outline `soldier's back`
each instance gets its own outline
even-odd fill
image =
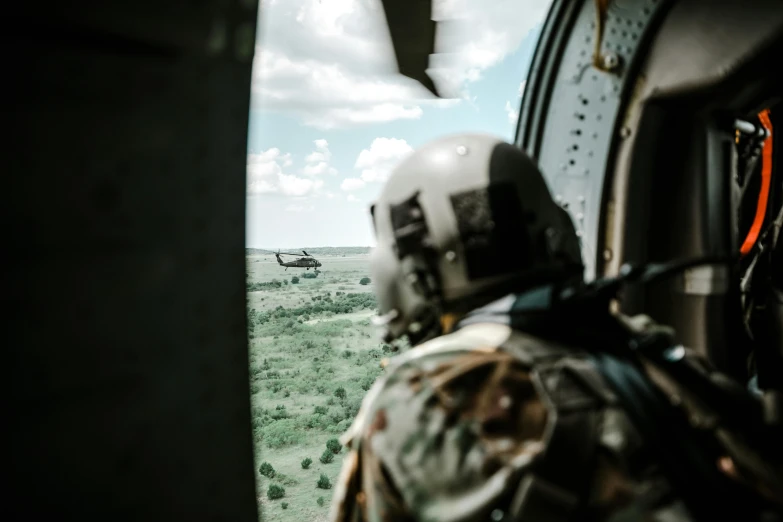
[[[475,324],[428,342],[394,358],[385,375],[371,388],[355,421],[342,440],[350,448],[337,487],[331,520],[346,521],[548,521],[572,520],[575,509],[584,514],[583,520],[649,520],[686,521],[688,516],[615,397],[585,353],[517,332],[502,324]]]

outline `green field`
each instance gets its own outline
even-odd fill
[[[252,407],[256,460],[257,496],[263,521],[310,522],[326,520],[345,449],[327,449],[327,440],[338,438],[346,430],[357,411],[366,390],[381,373],[380,361],[390,353],[369,321],[376,310],[371,284],[360,285],[361,278],[368,277],[368,256],[355,249],[345,250],[333,249],[322,254],[306,249],[323,263],[317,278],[305,278],[303,274],[312,273],[300,268],[283,269],[272,256],[250,251],[247,257],[248,302]],[[283,498],[268,499],[270,486],[281,486],[285,491]],[[316,487],[322,474],[329,478],[329,489]],[[264,462],[272,466],[274,474],[264,468],[265,475],[259,471]],[[306,458],[313,460],[308,468],[303,470],[302,461]],[[332,456],[331,462],[321,462],[323,454]],[[293,276],[300,277],[297,284],[291,282]]]

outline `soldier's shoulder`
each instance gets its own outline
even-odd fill
[[[509,326],[501,324],[482,323],[467,326],[452,333],[440,336],[415,347],[393,358],[389,366],[389,371],[393,372],[398,369],[417,364],[422,361],[433,359],[447,358],[451,356],[456,356],[467,351],[472,352],[478,351],[483,352],[495,351],[513,335],[513,331]]]
[[[350,428],[343,436],[342,443],[349,445],[360,433],[369,429],[369,420],[377,410],[391,406],[396,409],[405,403],[407,411],[412,412],[417,406],[410,401],[424,390],[420,387],[411,385],[421,374],[430,374],[440,368],[445,368],[465,356],[478,357],[495,353],[513,335],[513,331],[506,325],[498,324],[474,324],[466,327],[455,332],[437,337],[391,358],[385,368],[384,372],[367,392],[364,398],[359,412]]]

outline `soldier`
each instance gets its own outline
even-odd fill
[[[343,443],[349,448],[336,489],[330,518],[335,522],[362,521],[472,521],[661,520],[682,521],[726,515],[722,520],[752,520],[771,511],[760,497],[781,498],[779,476],[754,461],[746,445],[732,453],[714,449],[713,439],[700,433],[690,438],[691,426],[665,396],[687,404],[687,395],[662,376],[656,382],[622,350],[632,341],[660,337],[675,346],[668,330],[643,317],[629,318],[612,313],[598,301],[573,297],[585,293],[579,240],[568,214],[554,202],[537,165],[518,148],[486,135],[459,135],[437,140],[418,150],[396,168],[371,211],[377,239],[371,269],[387,342],[407,338],[413,348],[395,356],[368,394]],[[672,357],[694,356],[679,346]],[[688,414],[705,413],[693,405]]]

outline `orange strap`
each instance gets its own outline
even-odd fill
[[[764,221],[768,201],[771,182],[772,166],[772,149],[773,145],[772,132],[772,126],[769,116],[769,110],[765,109],[759,115],[761,123],[767,131],[768,135],[764,142],[762,152],[762,161],[761,184],[754,221],[740,250],[742,255],[746,255],[751,251],[757,240]]]

